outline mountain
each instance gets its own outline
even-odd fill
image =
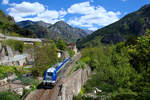
[[[89,34],[88,33],[82,29],[78,28],[74,28],[68,24],[62,21],[59,21],[57,22],[53,25],[48,28],[48,29],[50,32],[50,34],[47,34],[55,38],[60,38],[67,41],[71,42],[71,41],[75,42],[77,39],[85,37]]]
[[[56,40],[60,38],[68,42],[76,42],[77,39],[85,37],[93,31],[84,30],[79,28],[74,28],[68,24],[63,21],[59,21],[52,25],[52,24],[47,23],[40,21],[35,22],[27,20],[28,21],[22,21],[17,23],[17,24],[25,29],[27,29],[33,32],[33,34],[34,32],[36,36],[40,38],[48,38]]]
[[[35,35],[30,31],[22,28],[15,23],[14,18],[10,16],[5,14],[1,9],[0,11],[0,33],[2,33],[6,35],[14,36],[18,36],[31,37],[35,37]]]
[[[89,35],[85,38],[78,40],[77,43],[79,48],[83,48],[89,46],[95,46],[99,44],[100,42],[105,43],[113,43],[115,44],[121,41],[125,41],[131,38],[132,37],[136,37],[144,34],[146,29],[150,29],[150,4],[144,6],[137,11],[134,12],[127,15],[118,21],[112,24],[105,27],[94,32],[92,33],[94,34]]]
[[[27,20],[25,21],[17,22],[18,25],[22,27],[28,27],[26,26],[36,25],[44,27],[48,27],[52,25],[53,24],[42,22],[44,21],[38,21],[34,22],[34,21]]]
[[[15,24],[15,22],[13,18],[13,17],[6,15],[1,9],[0,12],[0,28],[1,30],[5,23],[6,24],[10,24],[11,25]]]

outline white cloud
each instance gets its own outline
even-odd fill
[[[72,19],[71,19],[67,22],[72,25],[84,27],[88,27],[88,29],[89,29],[92,30],[90,29],[94,30],[98,28],[97,26],[98,26],[102,27],[110,24],[114,22],[119,20],[119,18],[120,12],[118,11],[119,12],[107,11],[104,7],[100,6],[96,6],[98,7],[92,6],[91,7],[90,2],[81,2],[83,3],[78,3],[73,5],[68,9],[68,13],[74,14],[78,14],[82,15],[80,17],[76,17]]]
[[[20,3],[22,4],[14,4],[16,3],[12,4],[11,3],[11,8],[8,8],[7,11],[9,11],[9,15],[11,15],[15,17],[17,16],[21,17],[32,16],[40,13],[44,11],[45,9],[45,7],[41,4],[37,2],[33,3],[25,2]]]
[[[49,10],[47,6],[39,3],[40,2],[32,2],[34,3],[27,2],[23,2],[19,4],[13,3],[8,5],[10,6],[7,10],[9,14],[10,15],[14,17],[15,21],[19,21],[28,20],[37,21],[41,20],[52,24],[60,20],[64,20],[65,15],[70,14],[72,15],[69,20],[67,19],[69,24],[74,25],[80,27],[85,27],[89,29],[90,30],[95,30],[99,28],[110,24],[118,20],[119,20],[119,18],[120,12],[107,11],[104,7],[100,6],[93,6],[90,4],[90,0],[89,2],[85,2],[74,4],[69,8],[68,8],[66,12],[63,8],[58,11],[56,10]],[[76,15],[78,16],[73,16]]]
[[[84,2],[80,3],[74,4],[69,8],[68,9],[68,13],[72,13],[85,14],[89,14],[93,12],[94,10],[94,6],[90,6],[90,3],[88,2]]]
[[[63,18],[67,13],[63,8],[59,11],[60,18]]]
[[[99,28],[94,27],[90,27],[90,28],[87,29],[93,31],[94,31],[98,29]]]
[[[23,2],[19,4],[15,4],[15,3],[10,5],[11,7],[6,10],[10,13],[8,14],[14,17],[16,21],[28,20],[37,21],[41,20],[46,22],[53,23],[54,23],[59,20],[63,20],[63,18],[67,13],[65,10],[61,9],[60,11],[52,10],[48,10],[47,7],[42,4],[41,4],[37,2],[32,3],[28,2]]]
[[[7,5],[9,2],[9,0],[2,0],[2,4],[5,5]]]
[[[23,20],[28,20],[37,21],[41,20],[45,22],[54,23],[58,21],[58,19],[57,19],[59,15],[59,13],[57,11],[53,10],[45,10],[45,11],[36,15],[37,16],[32,18],[26,17],[28,18],[23,18]]]

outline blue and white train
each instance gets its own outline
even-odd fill
[[[43,84],[44,86],[48,86],[56,84],[57,80],[57,77],[58,73],[65,65],[66,64],[71,60],[70,57],[66,59],[62,62],[60,63],[59,63],[52,67],[48,69],[47,69],[44,75]]]

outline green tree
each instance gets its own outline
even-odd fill
[[[143,72],[143,71],[148,69],[150,66],[150,45],[149,47],[150,43],[150,30],[147,30],[145,35],[143,36],[138,37],[137,42],[137,43],[138,44],[129,46],[129,49],[130,61],[133,67],[139,72]]]
[[[75,52],[72,50],[68,50],[69,56],[72,57],[74,56]]]
[[[86,62],[91,67],[95,66],[93,72],[94,70],[94,74],[91,77],[91,79],[87,81],[86,86],[85,84],[86,93],[92,92],[94,86],[95,87],[96,87],[103,91],[102,93],[98,94],[97,93],[98,97],[104,97],[106,100],[108,97],[108,100],[122,100],[120,99],[127,100],[139,100],[143,98],[146,98],[143,100],[148,100],[149,85],[148,84],[150,83],[146,82],[149,79],[145,80],[144,79],[143,75],[140,74],[131,66],[130,61],[130,57],[128,54],[128,49],[125,44],[126,43],[121,42],[115,46],[113,45],[105,46],[94,48],[88,48],[83,50],[82,56],[81,60]],[[149,77],[149,74],[145,73],[144,75],[148,77]],[[146,90],[141,90],[144,88]],[[79,97],[82,98],[82,97],[83,96]]]
[[[13,50],[18,51],[22,53],[24,50],[24,42],[22,41],[14,40],[10,39],[6,41],[6,45],[9,45]]]
[[[66,46],[67,46],[65,42],[63,40],[59,39],[56,43],[57,48],[61,50],[66,50]]]
[[[54,65],[57,61],[58,60],[57,55],[57,49],[55,44],[47,44],[43,46],[36,46],[35,49],[35,64],[33,68],[33,74],[36,76],[42,75],[46,69]]]
[[[138,92],[138,96],[137,98],[138,100],[142,99],[145,100],[149,100],[150,96],[149,94],[150,92],[150,77],[149,79],[150,75],[150,45],[149,47],[150,43],[150,30],[147,29],[145,35],[143,36],[138,37],[137,42],[137,44],[135,45],[131,45],[128,47],[128,51],[130,56],[130,62],[133,67],[137,72],[139,76],[139,77],[136,78],[136,79],[135,85],[134,85],[131,87],[135,89],[134,90]]]

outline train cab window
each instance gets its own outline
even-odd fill
[[[49,75],[47,76],[53,76],[53,73],[51,72],[46,73]]]
[[[52,72],[48,72],[47,74],[47,78],[48,80],[52,80],[53,74]]]

